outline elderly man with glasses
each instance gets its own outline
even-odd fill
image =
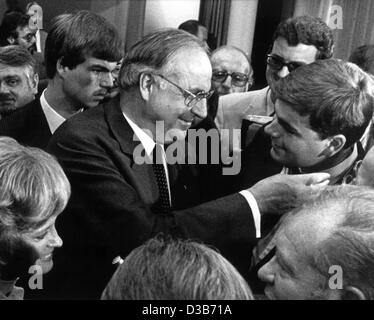
[[[66,298],[98,298],[115,270],[114,262],[118,256],[124,257],[135,248],[159,232],[185,238],[193,238],[217,247],[232,263],[237,264],[239,260],[247,264],[250,245],[260,234],[261,215],[273,211],[289,196],[299,198],[301,192],[310,189],[310,185],[326,179],[328,175],[303,175],[282,177],[278,175],[265,180],[249,189],[212,201],[206,195],[206,186],[195,165],[185,162],[185,136],[195,117],[206,117],[206,100],[210,95],[212,68],[204,45],[198,38],[178,29],[169,29],[149,34],[133,46],[124,57],[119,75],[119,95],[107,103],[79,114],[67,120],[55,133],[47,149],[58,158],[71,182],[73,194],[66,213],[59,223],[65,249],[56,263],[54,290]],[[177,154],[177,164],[169,156]],[[180,143],[183,147],[169,150]],[[51,293],[48,297],[57,297]]]
[[[253,85],[253,70],[250,61],[245,52],[233,46],[223,46],[218,48],[211,53],[210,58],[213,70],[211,83],[215,93],[212,99],[208,100],[208,115],[214,120],[216,116],[219,97],[228,94],[238,92],[246,92]]]

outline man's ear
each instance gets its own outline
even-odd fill
[[[343,299],[341,300],[367,300],[367,298],[363,292],[363,291],[356,287],[352,286],[348,286],[342,290],[344,290],[344,291],[341,298]]]
[[[56,70],[57,74],[59,74],[62,78],[64,74],[67,71],[68,67],[63,65],[62,64],[63,57],[62,57],[58,59],[56,65]]]
[[[31,78],[31,86],[33,87],[31,87],[34,94],[37,94],[38,93],[38,89],[39,77],[37,73],[35,73]]]
[[[329,142],[328,149],[331,157],[332,156],[341,151],[343,148],[346,142],[346,138],[344,135],[340,134],[336,135],[331,138],[329,138]]]
[[[140,76],[139,84],[139,88],[141,96],[145,101],[148,101],[150,97],[150,95],[152,91],[152,85],[154,81],[154,80],[153,76],[149,73],[142,73]]]

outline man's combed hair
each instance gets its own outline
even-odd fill
[[[102,299],[123,300],[218,300],[222,299],[233,300],[253,300],[253,296],[246,282],[238,272],[226,259],[213,249],[193,241],[171,239],[161,235],[149,240],[143,245],[133,250],[119,267],[103,294]]]
[[[46,40],[45,51],[45,58],[46,70],[48,78],[52,79],[56,72],[56,65],[58,60],[61,59],[61,65],[71,69],[84,62],[87,56],[91,56],[95,58],[115,62],[121,60],[123,53],[123,44],[114,26],[113,26],[102,17],[92,12],[83,10],[76,13],[58,15],[54,20]]]
[[[321,139],[338,134],[343,134],[346,138],[346,143],[344,148],[349,148],[361,138],[365,131],[373,115],[374,103],[373,91],[374,87],[373,81],[367,74],[354,64],[335,59],[329,59],[325,60],[317,60],[313,63],[301,67],[275,83],[273,90],[277,99],[279,99],[291,105],[296,112],[302,116],[309,116],[309,121],[311,128],[319,134]]]
[[[18,38],[18,34],[17,27],[23,28],[29,24],[29,19],[31,18],[27,15],[19,12],[11,12],[4,15],[2,22],[0,26],[0,46],[4,46],[9,45],[8,39],[9,37]]]
[[[316,249],[311,255],[313,267],[322,274],[327,279],[326,284],[328,288],[328,280],[331,276],[328,269],[332,266],[341,266],[343,273],[343,287],[354,286],[360,289],[368,299],[374,300],[374,190],[372,188],[344,185],[346,186],[330,187],[324,190],[315,200],[304,205],[302,211],[306,214],[312,214],[312,212],[318,212],[327,215],[336,214],[336,225],[332,226],[332,232],[325,240],[321,241]],[[296,212],[288,219],[294,219]]]
[[[139,84],[139,80],[141,73],[158,71],[164,68],[166,68],[172,57],[177,51],[195,48],[200,48],[206,52],[205,45],[196,37],[184,31],[175,29],[167,29],[155,32],[147,35],[133,46],[126,54],[123,60],[119,76],[120,82],[120,87],[125,90],[136,86]],[[164,70],[166,73],[171,70]]]
[[[0,47],[0,64],[3,65],[13,67],[22,67],[27,66],[31,68],[35,73],[37,72],[36,67],[36,62],[35,60],[28,50],[21,46],[17,45],[8,45],[10,46]]]
[[[17,143],[14,139],[6,137],[0,137],[0,276],[12,274],[28,265],[29,257],[33,255],[29,247],[22,240],[21,234],[37,229],[52,217],[62,212],[66,205],[70,196],[70,185],[61,167],[51,155],[37,148],[24,147]],[[25,264],[20,263],[21,259]]]
[[[178,28],[179,30],[183,30],[187,32],[196,36],[198,35],[198,31],[200,26],[202,27],[206,27],[198,21],[196,20],[187,20],[179,25]]]
[[[327,59],[333,56],[334,43],[332,31],[325,22],[318,18],[306,15],[287,19],[279,24],[273,36],[273,42],[279,37],[285,38],[290,46],[297,46],[298,44],[313,45],[319,50],[315,59]]]

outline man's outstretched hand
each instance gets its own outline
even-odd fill
[[[330,175],[326,173],[314,173],[310,174],[290,175],[279,174],[269,177],[258,182],[248,190],[252,193],[256,200],[261,214],[277,214],[281,215],[290,210],[301,205],[306,201],[312,199],[323,188],[328,185],[329,181]]]

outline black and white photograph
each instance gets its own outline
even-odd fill
[[[258,304],[265,310],[272,300],[374,300],[374,0],[0,0],[0,300],[20,300],[39,301],[102,300],[144,301],[132,306],[132,319],[238,317],[240,309],[236,301],[253,300],[245,308]]]

